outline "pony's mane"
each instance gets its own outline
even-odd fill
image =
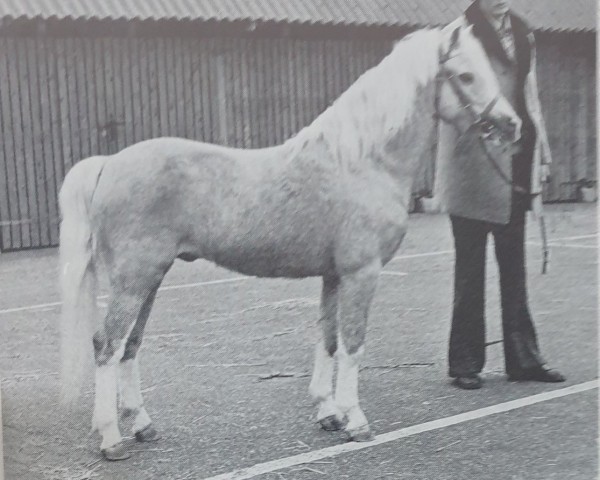
[[[364,146],[385,140],[385,133],[403,127],[413,114],[419,89],[434,80],[439,68],[439,47],[441,39],[441,31],[437,29],[416,30],[396,43],[391,52],[376,66],[368,70],[318,117],[310,124],[285,143],[292,148],[300,148],[319,138],[325,139],[340,161],[351,161],[353,157],[359,156]]]

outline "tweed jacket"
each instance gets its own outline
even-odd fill
[[[439,122],[434,195],[443,211],[453,215],[501,224],[508,224],[511,212],[512,189],[490,162],[481,144],[475,136],[461,138],[461,149],[456,149],[460,134],[451,124]],[[530,192],[537,195],[532,198],[531,209],[539,216],[542,212],[541,195],[544,169],[542,165],[551,163],[551,155],[539,99],[536,72],[536,48],[533,34],[521,19],[511,12],[510,18],[515,38],[516,55],[514,59],[510,59],[502,46],[497,34],[481,13],[476,1],[466,13],[454,21],[456,25],[473,25],[473,33],[480,38],[499,81],[501,91],[524,121],[524,127],[533,128],[535,139],[531,169]],[[508,150],[494,156],[498,167],[512,180],[512,152]]]

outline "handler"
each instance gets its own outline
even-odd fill
[[[479,389],[482,385],[480,374],[485,361],[485,333],[484,306],[486,245],[489,232],[493,235],[500,280],[505,367],[510,381],[562,382],[566,379],[557,371],[547,367],[540,353],[527,301],[525,258],[525,226],[527,209],[541,214],[541,183],[546,181],[551,158],[539,101],[536,78],[534,37],[524,21],[511,11],[509,0],[475,0],[459,20],[473,25],[473,33],[480,39],[497,76],[502,94],[508,99],[523,122],[521,139],[509,150],[490,152],[480,139],[481,130],[460,138],[454,128],[442,122],[440,126],[437,165],[436,196],[450,216],[456,251],[454,298],[449,350],[449,374],[456,386],[465,389]]]

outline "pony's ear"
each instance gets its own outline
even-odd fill
[[[453,30],[450,40],[449,48],[448,50],[449,52],[453,50],[458,45],[461,28],[460,26]]]

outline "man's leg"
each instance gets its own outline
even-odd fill
[[[504,347],[506,371],[509,377],[516,379],[527,379],[545,381],[563,381],[562,376],[553,370],[550,375],[544,366],[545,362],[540,353],[535,330],[528,306],[526,281],[525,250],[525,222],[526,210],[525,203],[516,199],[509,225],[494,227],[492,231],[494,235],[496,255],[499,267],[502,311],[502,321],[504,337]]]
[[[455,216],[450,216],[454,238],[456,255],[455,260],[454,298],[449,350],[449,375],[458,379],[457,385],[466,388],[479,388],[480,384],[479,380],[474,384],[464,386],[460,384],[462,378],[476,377],[482,370],[485,360],[485,321],[484,317],[485,263],[488,223]]]

